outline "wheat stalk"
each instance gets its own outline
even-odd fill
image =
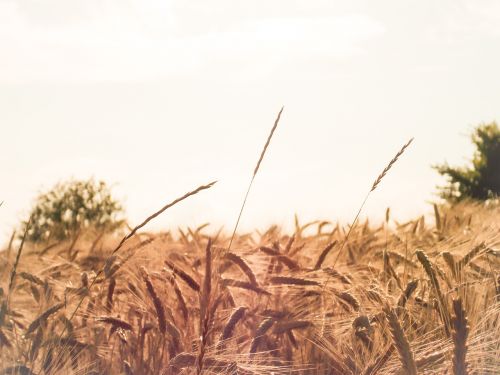
[[[278,125],[281,115],[283,111],[284,107],[282,107],[278,114],[270,133],[267,139],[256,166],[254,170],[249,184],[243,201],[237,218],[236,222],[227,250],[228,253],[231,249],[231,248],[241,217],[253,183],[268,148],[273,135]]]
[[[468,375],[468,363],[466,362],[467,344],[467,340],[469,332],[468,320],[461,299],[457,299],[453,301],[454,316],[452,319],[452,337],[454,346],[452,363],[453,367],[453,375]]]
[[[206,185],[203,185],[194,190],[187,193],[181,197],[176,199],[164,206],[159,210],[145,219],[142,223],[133,228],[129,234],[124,237],[118,245],[113,251],[112,254],[115,254],[123,245],[127,240],[134,236],[137,231],[142,228],[146,225],[152,220],[160,215],[165,211],[180,202],[190,197],[191,196],[195,195],[201,191],[211,188],[218,181],[214,181]]]
[[[199,375],[202,373],[204,364],[204,359],[206,352],[207,341],[208,339],[209,325],[211,318],[210,309],[212,290],[212,253],[211,249],[212,243],[209,237],[205,252],[205,272],[203,286],[200,297],[200,320],[199,324],[200,330],[200,340],[199,351],[197,359],[197,374]]]
[[[348,240],[352,231],[356,224],[363,208],[367,200],[370,195],[377,187],[388,172],[390,170],[407,148],[412,143],[413,139],[412,137],[397,153],[395,156],[384,169],[381,174],[377,177],[373,183],[371,188],[365,197],[352,223],[349,228],[348,232],[344,239],[335,259],[332,267],[336,267],[335,266],[340,256],[340,255]]]

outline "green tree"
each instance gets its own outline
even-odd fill
[[[71,237],[82,230],[91,229],[102,231],[111,231],[122,225],[124,221],[121,217],[123,210],[121,204],[112,198],[110,190],[104,182],[91,180],[72,180],[58,184],[49,191],[38,196],[30,213],[31,223],[27,235],[27,239],[33,242],[41,242],[66,239]],[[26,228],[27,222],[23,222],[23,227]]]
[[[455,201],[467,198],[482,200],[500,195],[500,130],[497,124],[494,122],[489,124],[484,124],[476,127],[471,135],[471,139],[476,148],[474,155],[471,162],[471,166],[457,167],[450,167],[447,163],[440,165],[433,166],[440,174],[446,176],[448,180],[448,185],[439,188],[441,197],[451,201]]]

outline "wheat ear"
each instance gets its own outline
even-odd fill
[[[444,326],[446,336],[450,337],[450,316],[447,304],[445,299],[441,291],[440,286],[436,273],[432,264],[425,253],[420,250],[416,251],[417,258],[422,265],[430,280],[436,294],[438,300],[439,306],[439,310]]]
[[[334,240],[334,241],[328,244],[321,253],[317,260],[317,261],[314,268],[316,270],[320,269],[326,257],[333,248],[337,243],[337,240]]]
[[[266,318],[268,319],[263,320],[257,329],[253,339],[251,343],[250,351],[250,355],[256,352],[259,346],[262,341],[263,337],[267,332],[273,325],[275,321],[271,318]]]
[[[229,252],[228,252],[225,256],[228,260],[237,265],[240,269],[247,277],[248,278],[250,283],[256,286],[258,286],[259,285],[257,281],[256,277],[254,273],[250,267],[242,257],[236,254]]]
[[[238,323],[244,316],[247,309],[246,307],[239,307],[232,313],[225,326],[219,340],[219,347],[226,340],[227,340],[233,336],[233,333],[235,328]]]
[[[51,307],[46,310],[34,320],[32,321],[27,330],[25,334],[26,335],[27,335],[35,331],[42,323],[46,321],[48,317],[52,315],[64,307],[64,303],[59,303]]]
[[[363,208],[367,200],[370,195],[377,187],[388,172],[393,166],[409,146],[412,142],[414,138],[411,138],[397,153],[395,156],[384,169],[380,175],[374,181],[370,190],[365,197],[352,223],[349,228],[348,232],[344,239],[335,259],[333,265],[334,268],[340,256],[340,255],[348,240],[352,231],[356,224]]]
[[[397,316],[393,309],[386,307],[384,310],[389,326],[394,345],[398,351],[401,363],[404,370],[406,374],[411,375],[417,375],[417,369],[413,353],[411,350],[410,345],[404,332],[400,324]]]

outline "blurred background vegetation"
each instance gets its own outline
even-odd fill
[[[475,128],[471,135],[471,139],[476,149],[472,159],[470,166],[456,167],[451,167],[446,163],[434,166],[437,171],[448,179],[448,184],[439,188],[441,197],[452,202],[469,198],[477,200],[484,200],[490,198],[494,198],[500,196],[500,130],[497,124],[495,122],[488,124],[482,124]]]
[[[123,218],[124,211],[122,205],[112,197],[110,189],[104,181],[88,180],[71,180],[60,183],[47,192],[40,194],[36,199],[30,214],[31,222],[28,230],[26,240],[33,242],[40,242],[57,241],[74,237],[83,231],[94,230],[98,232],[110,232],[122,226],[125,222]],[[28,224],[28,220],[22,223],[24,233]]]

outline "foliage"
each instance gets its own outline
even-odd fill
[[[50,240],[62,240],[71,237],[82,230],[91,228],[101,231],[112,231],[124,223],[120,217],[123,211],[121,204],[112,198],[109,187],[102,181],[97,182],[92,179],[88,180],[72,180],[58,184],[49,191],[38,196],[31,212],[31,224],[26,238],[33,242],[42,242]],[[27,221],[22,226],[26,227]]]
[[[471,139],[476,148],[470,167],[451,167],[446,163],[442,165],[433,166],[437,171],[448,178],[448,185],[440,188],[440,196],[450,201],[455,201],[469,198],[483,200],[500,195],[500,130],[497,124],[494,122],[489,124],[484,124],[477,127],[471,135]]]

